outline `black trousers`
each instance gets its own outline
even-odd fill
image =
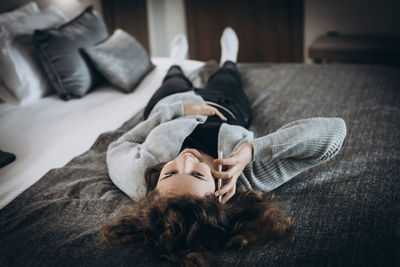
[[[218,71],[211,75],[204,88],[194,88],[192,84],[185,76],[181,68],[176,65],[170,67],[165,78],[164,78],[161,86],[153,95],[145,108],[144,117],[146,120],[151,111],[158,101],[165,97],[173,94],[186,92],[194,90],[196,94],[202,96],[204,100],[213,102],[221,105],[230,110],[235,115],[236,119],[231,116],[224,109],[219,109],[228,119],[228,123],[242,126],[246,128],[250,125],[251,119],[251,106],[248,98],[244,91],[241,79],[235,63],[228,60]],[[214,116],[208,119],[207,121],[214,117]]]

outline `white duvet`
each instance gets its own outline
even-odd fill
[[[63,166],[74,157],[87,151],[99,135],[104,132],[115,130],[136,113],[142,109],[160,84],[170,65],[169,59],[164,58],[153,58],[153,63],[157,66],[141,83],[133,93],[125,94],[109,86],[96,88],[85,97],[64,102],[55,95],[43,98],[27,106],[18,107],[7,104],[0,104],[0,149],[16,155],[16,161],[0,169],[0,209],[6,205],[21,193],[37,181],[47,172],[51,169]],[[186,60],[183,65],[183,69],[187,74],[204,64],[203,62]]]

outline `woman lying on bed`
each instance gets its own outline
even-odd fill
[[[170,68],[161,86],[152,97],[145,109],[145,120],[111,144],[108,149],[107,161],[110,178],[119,188],[135,201],[126,213],[115,222],[104,227],[101,233],[110,244],[147,244],[156,249],[157,253],[167,260],[187,264],[206,264],[206,251],[219,250],[226,248],[240,249],[249,244],[268,241],[288,233],[292,224],[290,217],[282,211],[277,200],[269,192],[300,173],[330,159],[338,153],[346,133],[345,122],[339,118],[310,118],[289,123],[275,132],[255,139],[253,133],[247,130],[251,117],[251,108],[235,64],[238,51],[238,40],[234,30],[226,28],[221,38],[221,68],[211,76],[204,89],[194,89],[190,81],[185,77],[179,64],[185,57],[188,50],[186,36],[180,35],[172,41],[171,58],[176,62]],[[216,187],[218,177],[224,179],[225,183],[221,190]],[[227,157],[218,160],[217,150]],[[223,166],[222,171],[217,171],[218,163]],[[220,202],[218,196],[224,196]]]

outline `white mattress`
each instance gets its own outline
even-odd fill
[[[6,205],[21,193],[37,181],[47,172],[51,169],[63,166],[74,157],[81,154],[89,149],[99,135],[104,132],[115,130],[136,113],[142,109],[155,91],[159,87],[164,76],[171,63],[168,58],[153,58],[153,63],[157,66],[141,83],[133,93],[125,94],[109,86],[101,87],[95,89],[85,97],[64,102],[55,95],[43,98],[31,105],[19,107],[8,104],[0,104],[0,149],[16,155],[16,161],[0,169],[0,209]],[[187,74],[204,64],[203,62],[186,60],[182,67]]]

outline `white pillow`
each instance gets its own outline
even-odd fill
[[[35,2],[31,2],[19,8],[9,12],[5,12],[0,14],[0,25],[5,23],[9,23],[32,14],[36,14],[40,12],[40,10],[38,6]],[[3,91],[4,93],[8,95],[9,93],[5,91],[7,90],[0,76],[0,100],[2,100],[1,96]]]
[[[38,13],[40,12],[38,5],[34,2],[31,2],[19,8],[9,12],[0,13],[0,24],[7,23],[14,21],[27,16],[28,15]]]
[[[32,102],[51,92],[51,88],[48,82],[37,55],[33,40],[33,31],[37,29],[44,29],[57,26],[66,22],[66,17],[59,9],[54,6],[50,6],[39,13],[19,18],[18,20],[0,25],[0,70],[0,78],[3,82],[5,88],[0,89],[0,98],[6,102],[17,104],[24,104]]]

